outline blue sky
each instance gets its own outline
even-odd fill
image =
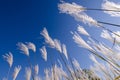
[[[61,42],[66,44],[68,51],[69,54],[73,57],[77,59],[80,63],[82,68],[89,68],[89,65],[93,63],[90,61],[86,50],[77,46],[74,42],[70,33],[70,31],[75,31],[77,28],[77,24],[79,24],[83,26],[95,37],[99,39],[99,37],[95,35],[99,35],[98,30],[83,24],[83,23],[75,21],[71,16],[64,14],[59,13],[58,7],[57,6],[60,1],[58,0],[51,0],[53,1],[47,0],[1,0],[0,3],[0,79],[3,77],[5,77],[9,67],[6,61],[3,60],[2,55],[9,52],[9,51],[13,53],[14,57],[14,62],[13,67],[17,66],[18,65],[22,65],[22,71],[21,71],[19,76],[18,76],[17,80],[22,80],[22,76],[24,76],[24,67],[29,65],[27,63],[27,58],[25,55],[21,54],[16,45],[19,42],[33,42],[37,47],[37,51],[38,52],[34,53],[31,51],[30,50],[30,55],[32,64],[34,64],[38,63],[40,67],[40,74],[43,75],[43,69],[51,66],[50,61],[50,56],[54,57],[53,58],[53,61],[56,61],[58,57],[59,59],[58,53],[57,51],[53,49],[47,48],[48,52],[48,62],[46,62],[43,60],[39,51],[39,47],[40,48],[44,45],[43,42],[44,41],[42,36],[40,35],[40,31],[42,31],[44,27],[46,27],[49,33],[52,38],[56,38],[60,40]],[[110,18],[110,16],[101,12],[95,11],[86,11],[87,14],[100,21],[102,21],[118,23],[120,22],[119,18]],[[100,8],[102,0],[65,0],[63,1],[70,2],[74,2],[83,6],[93,8]],[[34,57],[35,55],[36,57],[34,58],[36,58],[35,62],[33,61]],[[13,69],[12,68],[10,73],[12,73]],[[110,27],[108,28],[112,29],[114,28]],[[116,1],[118,0],[113,0]]]

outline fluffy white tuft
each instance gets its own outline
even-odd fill
[[[120,12],[116,12],[116,11],[120,11],[120,4],[116,3],[106,0],[106,1],[102,3],[102,9],[111,10],[115,10],[113,11],[103,11],[106,13],[110,15],[110,16],[119,17],[120,17]]]
[[[14,68],[13,77],[12,75],[13,79],[13,80],[17,80],[16,79],[21,69],[21,66],[16,67]]]
[[[29,49],[28,48],[24,43],[20,42],[17,44],[17,45],[19,49],[19,51],[20,49],[22,53],[28,56],[29,56]]]
[[[55,47],[61,54],[62,52],[62,50],[60,41],[56,39],[54,39]]]
[[[99,27],[99,25],[102,25],[100,24],[95,20],[91,17],[87,15],[87,14],[83,12],[84,10],[85,9],[81,6],[74,3],[73,4],[67,3],[64,2],[64,3],[59,4],[58,7],[60,11],[60,12],[68,14],[75,18],[77,21],[81,21],[86,24],[95,26]]]
[[[45,42],[50,45],[50,47],[54,48],[55,46],[54,42],[51,37],[50,37],[46,28],[44,28],[42,32],[40,34],[45,38]]]
[[[25,67],[25,80],[30,80],[31,78],[31,70],[28,66],[26,69]]]
[[[75,3],[71,3],[73,4],[63,2],[63,3],[58,5],[59,9],[62,13],[72,14],[76,13],[80,13],[80,12],[84,11],[85,8]]]
[[[78,34],[79,33],[73,33],[73,38],[75,42],[76,43],[80,46],[87,49],[91,51],[95,51],[92,49],[93,48],[89,46]]]
[[[13,62],[13,56],[11,52],[10,52],[7,54],[3,55],[3,57],[8,63],[10,67],[12,66]]]
[[[36,52],[36,48],[35,44],[31,42],[27,42],[26,44],[27,44],[28,49],[30,49],[34,52]]]
[[[78,25],[78,29],[77,27],[78,32],[84,35],[89,36],[90,36],[88,33],[82,26]]]
[[[44,60],[47,61],[47,54],[46,47],[44,45],[40,50],[41,53]]]
[[[112,38],[111,34],[109,34],[107,30],[103,30],[101,34],[101,37],[106,39],[112,42],[113,42],[113,36]]]
[[[67,51],[66,46],[65,44],[62,44],[62,47],[63,53],[65,56],[68,61],[68,55]]]
[[[39,65],[38,64],[34,66],[34,70],[36,75],[38,75],[39,71]]]

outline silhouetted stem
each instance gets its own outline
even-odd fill
[[[110,25],[118,27],[120,27],[120,25],[118,24],[108,23],[108,22],[96,21],[99,23]]]
[[[83,9],[87,10],[100,11],[111,11],[116,12],[120,12],[120,11],[116,10],[105,9],[101,9],[89,8],[80,8]]]

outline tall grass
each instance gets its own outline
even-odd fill
[[[71,31],[73,40],[78,46],[84,48],[90,52],[91,53],[89,57],[93,62],[94,64],[89,66],[91,67],[88,69],[82,69],[80,66],[80,65],[77,60],[70,55],[67,50],[67,46],[58,39],[55,39],[51,38],[46,28],[43,29],[40,33],[40,35],[44,37],[43,47],[37,48],[35,44],[31,42],[18,42],[17,46],[20,51],[21,52],[25,55],[27,56],[29,66],[25,67],[19,66],[14,68],[14,73],[13,71],[12,78],[13,80],[17,80],[17,76],[19,76],[20,70],[23,69],[25,70],[25,75],[23,80],[69,80],[119,80],[120,78],[120,35],[120,31],[113,31],[105,27],[104,24],[109,25],[120,27],[120,25],[118,24],[117,24],[106,22],[96,20],[86,14],[85,12],[90,10],[93,11],[101,11],[110,15],[110,16],[119,17],[120,15],[120,5],[106,0],[106,1],[102,3],[102,7],[101,9],[89,8],[84,7],[75,3],[70,3],[64,2],[64,1],[57,5],[61,13],[65,13],[75,18],[75,20],[80,21],[88,25],[88,26],[92,26],[97,27],[98,30],[99,28],[103,29],[103,30],[99,36],[109,41],[109,43],[112,43],[113,45],[112,47],[108,45],[105,44],[105,43],[98,40],[89,34],[89,31],[86,31],[86,30],[83,26],[79,25],[78,26],[76,30],[77,31]],[[60,59],[57,62],[57,63],[53,61],[53,57],[49,57],[51,58],[51,64],[52,66],[48,68],[45,68],[43,73],[45,74],[45,75],[41,77],[39,73],[40,64],[35,65],[31,63],[30,58],[30,51],[28,50],[32,50],[34,54],[36,52],[38,48],[39,50],[41,54],[43,59],[46,61],[48,60],[47,57],[51,55],[47,54],[47,48],[50,48],[55,50],[58,51]],[[9,69],[7,75],[1,80],[9,80],[10,70],[12,67],[13,61],[13,57],[12,53],[7,54],[3,55],[3,58],[7,61],[9,65]],[[83,35],[87,37],[88,39],[88,41],[85,40],[80,36]],[[64,69],[63,67],[64,65]]]

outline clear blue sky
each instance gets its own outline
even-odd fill
[[[46,62],[43,60],[39,51],[39,48],[41,48],[43,44],[43,40],[40,34],[40,31],[42,31],[43,27],[46,27],[49,33],[52,38],[56,38],[62,41],[61,42],[61,43],[65,43],[67,47],[68,51],[69,54],[77,59],[80,63],[82,68],[89,68],[89,66],[92,62],[89,60],[88,55],[86,50],[77,46],[74,42],[70,33],[70,31],[75,31],[77,27],[77,24],[80,24],[81,26],[85,26],[85,27],[94,37],[98,38],[100,38],[95,35],[99,35],[98,30],[91,27],[91,28],[86,25],[83,24],[83,23],[75,21],[71,16],[64,14],[60,14],[57,6],[60,1],[58,0],[0,0],[0,79],[3,77],[5,77],[9,67],[7,63],[3,60],[2,55],[9,52],[9,51],[13,53],[14,57],[14,62],[13,67],[20,65],[23,67],[21,72],[17,79],[18,80],[25,80],[23,79],[24,75],[24,67],[29,65],[28,64],[27,62],[27,58],[25,55],[21,54],[19,50],[17,49],[16,44],[19,42],[32,42],[36,44],[37,48],[37,52],[35,53],[34,54],[31,50],[30,55],[32,64],[34,64],[38,63],[40,67],[40,74],[43,75],[43,69],[47,67],[50,67],[50,55],[53,57],[54,61],[57,60],[58,56],[58,52],[57,51],[53,49],[47,48],[48,52],[48,62]],[[87,11],[86,13],[94,18],[98,20],[109,22],[120,23],[120,22],[119,18],[109,18],[110,16],[101,12],[93,11]],[[102,0],[64,0],[67,2],[74,2],[83,6],[91,8],[100,8]],[[36,62],[33,62],[33,55],[37,56],[36,57]],[[10,74],[13,72],[13,68],[12,67]],[[96,33],[98,34],[93,34]],[[114,0],[116,1],[118,0]]]

